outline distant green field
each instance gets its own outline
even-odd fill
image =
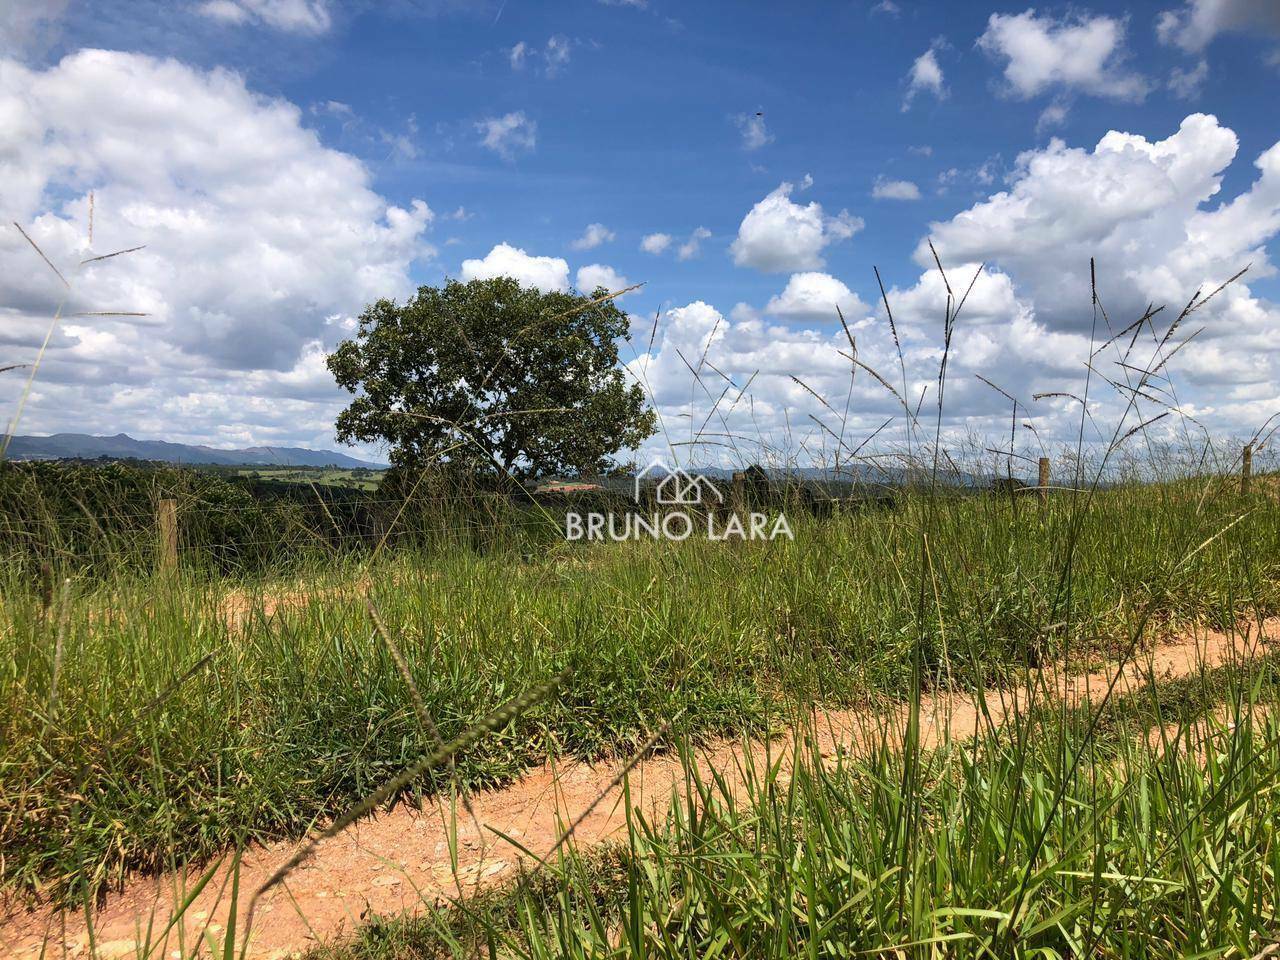
[[[239,476],[294,483],[309,483],[326,486],[345,487],[370,491],[378,489],[383,472],[361,468],[349,469],[305,467],[247,467],[236,469],[235,474]]]

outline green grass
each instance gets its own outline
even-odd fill
[[[895,510],[870,510],[818,521],[796,519],[796,542],[573,545],[546,538],[458,542],[430,553],[385,555],[371,570],[375,599],[444,738],[455,737],[492,708],[564,670],[568,676],[556,695],[456,759],[461,775],[474,784],[503,781],[550,754],[585,757],[627,752],[674,716],[673,736],[700,738],[762,731],[790,703],[858,704],[900,698],[919,669],[922,685],[1015,682],[1028,665],[1118,650],[1146,615],[1156,631],[1192,621],[1220,625],[1280,610],[1280,516],[1261,502],[1217,493],[1202,500],[1184,485],[1108,491],[1085,513],[1059,498],[1046,511],[993,496],[941,499],[931,520],[929,499],[909,494]],[[125,871],[200,860],[243,840],[294,837],[378,787],[428,749],[407,689],[352,587],[365,569],[351,558],[329,561],[306,573],[315,596],[270,618],[252,612],[269,584],[248,584],[248,614],[233,627],[218,612],[226,582],[202,577],[72,582],[68,609],[43,608],[38,588],[10,576],[0,612],[0,832],[5,889],[71,898],[118,881]],[[64,619],[56,711],[51,704],[59,626]],[[1071,538],[1077,542],[1069,592],[1061,573]],[[919,533],[928,521],[933,530],[922,568]],[[924,619],[917,608],[922,571],[928,586]],[[429,792],[440,785],[427,776],[410,792]],[[171,686],[194,666],[200,667],[174,693]]]
[[[1255,957],[1273,941],[1280,918],[1277,878],[1280,873],[1280,722],[1256,705],[1274,703],[1276,676],[1270,662],[1250,674],[1233,669],[1115,701],[1090,733],[1093,710],[1043,711],[971,742],[955,741],[922,756],[917,788],[905,793],[903,744],[889,731],[870,756],[823,758],[803,735],[794,743],[799,763],[746,764],[746,787],[736,791],[687,762],[687,797],[676,802],[667,818],[649,821],[633,810],[624,841],[611,849],[579,852],[570,847],[540,874],[421,915],[374,918],[353,937],[313,952],[311,960],[399,960],[440,957],[844,957],[861,956],[1053,957]],[[1079,752],[1089,759],[1074,776],[1066,760]],[[1162,736],[1147,734],[1158,717]]]

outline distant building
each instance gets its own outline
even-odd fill
[[[566,494],[599,491],[604,489],[600,484],[576,481],[551,481],[538,487],[535,492],[544,493]]]

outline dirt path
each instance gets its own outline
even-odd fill
[[[623,767],[622,761],[612,764],[565,763],[536,769],[508,787],[474,795],[474,809],[480,829],[459,809],[456,824],[457,874],[450,861],[450,813],[444,802],[418,811],[401,806],[363,821],[318,846],[316,855],[259,903],[249,950],[252,958],[279,958],[352,932],[367,915],[411,910],[498,882],[515,873],[522,854],[499,831],[540,855],[552,848],[563,826],[588,810]],[[164,940],[156,941],[199,873],[138,879],[109,899],[93,918],[98,955],[117,958],[136,955],[141,941],[156,944],[150,956],[168,960],[187,954],[204,931],[222,937],[228,914],[228,871],[223,867]],[[922,742],[929,748],[949,737],[972,737],[988,712],[995,725],[1046,690],[1072,704],[1099,697],[1114,673],[1114,667],[1069,677],[1040,673],[1039,694],[1027,688],[989,692],[983,702],[959,693],[926,698],[922,703]],[[1152,674],[1159,680],[1184,677],[1255,654],[1270,636],[1280,635],[1280,620],[1272,620],[1251,639],[1208,631],[1160,645],[1127,669],[1116,693],[1140,689]],[[84,957],[89,943],[84,915],[23,911],[0,921],[0,957]],[[814,721],[823,755],[862,744],[886,729],[899,738],[907,720],[905,706],[879,711],[820,711]],[[661,810],[684,781],[678,757],[660,755],[639,763],[629,774],[633,804],[648,813]],[[625,813],[616,787],[582,820],[573,839],[580,848],[600,843],[624,830]],[[241,866],[240,885],[245,899],[297,849],[293,843],[247,850]],[[725,742],[697,752],[703,769],[721,771],[732,785],[741,783],[740,767],[748,750],[762,758],[766,745]]]

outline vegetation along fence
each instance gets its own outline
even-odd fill
[[[471,478],[440,474],[391,474],[374,490],[239,477],[154,464],[38,462],[0,464],[0,564],[35,584],[55,570],[100,577],[123,571],[174,570],[249,575],[310,557],[391,549],[432,549],[457,545],[535,553],[563,539],[566,513],[661,509],[652,484],[641,487],[637,506],[632,478],[624,476],[543,485],[537,488],[487,486]],[[724,501],[702,505],[707,511],[786,509],[788,513],[820,517],[842,510],[892,506],[909,484],[799,480],[753,467],[714,479]],[[1054,484],[1049,457],[1036,462],[1036,483],[1026,483],[1011,475],[948,488],[957,494],[996,493],[1020,502],[1028,493],[1044,504],[1052,492],[1072,489],[1070,483]],[[1238,491],[1247,496],[1253,489],[1252,444],[1242,448]]]

